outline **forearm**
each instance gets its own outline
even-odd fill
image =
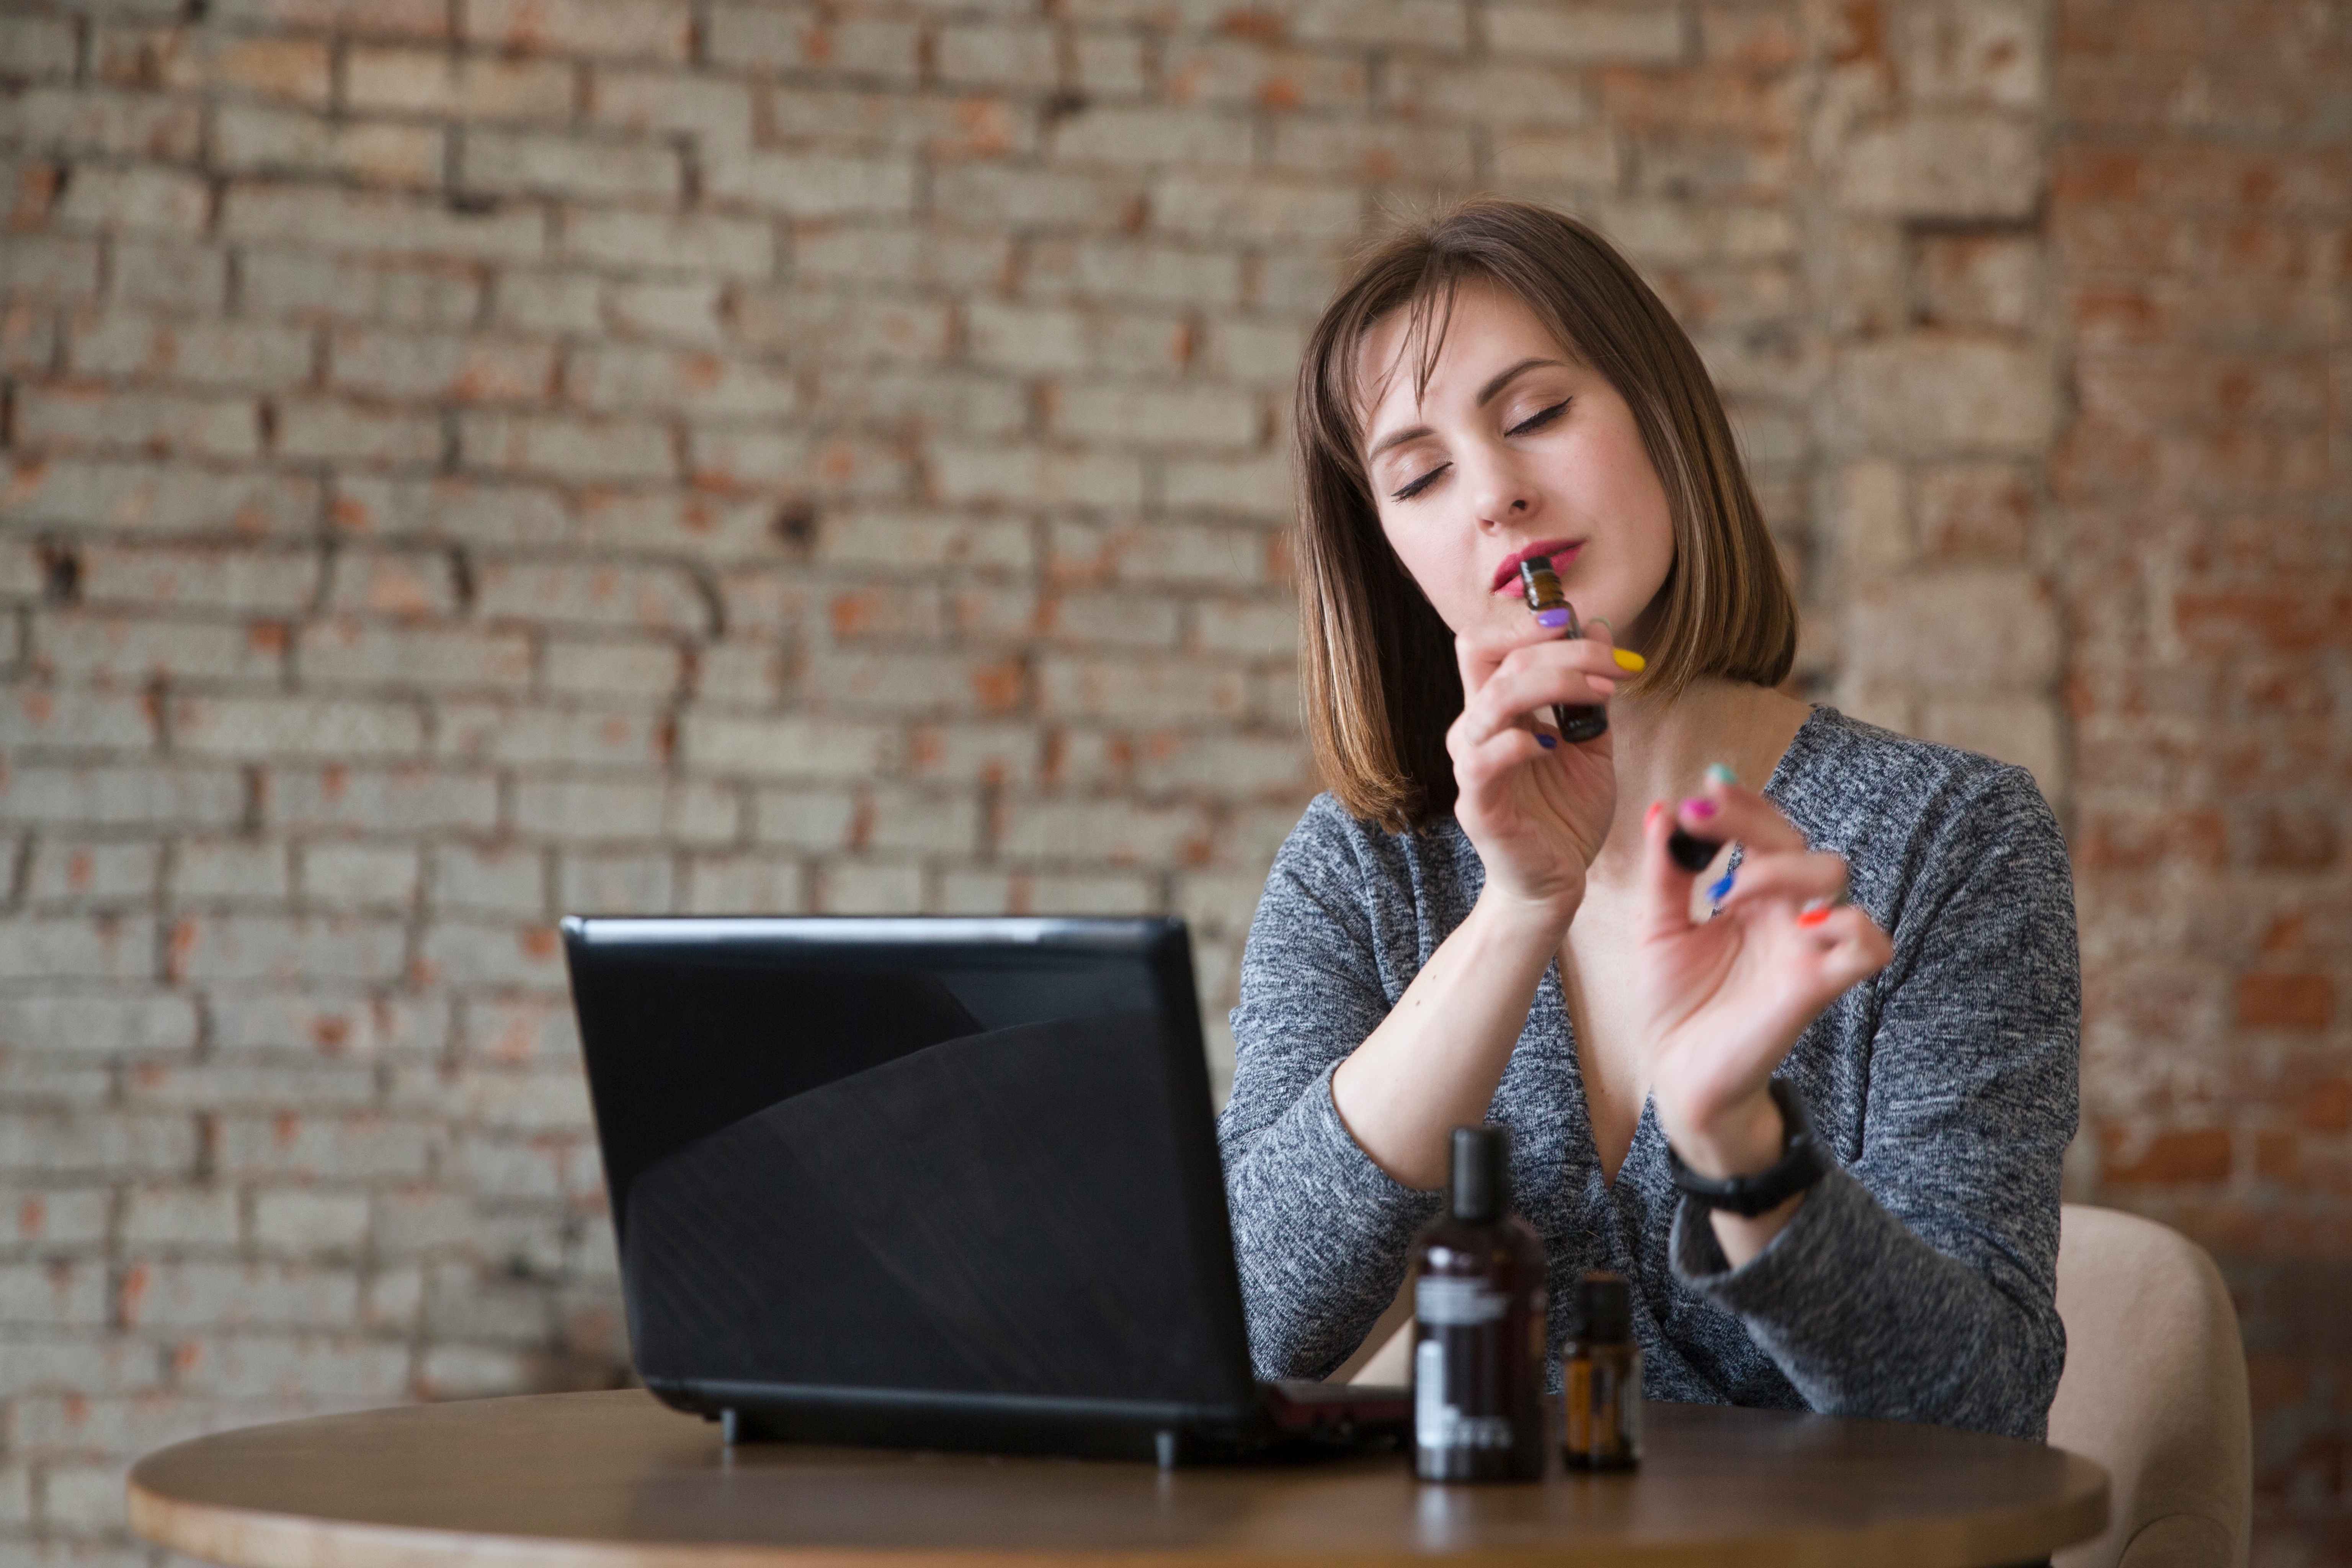
[[[1852,1174],[1836,1170],[1810,1193],[1770,1248],[1734,1268],[1696,1210],[1686,1205],[1677,1213],[1671,1256],[1683,1284],[1741,1318],[1748,1331],[1817,1412],[1952,1425],[2038,1439],[2064,1358],[2054,1303],[2030,1273],[2000,1263],[1974,1265],[1937,1249],[1888,1211]]]
[[[1454,1127],[1484,1121],[1517,1040],[1524,1029],[1535,987],[1557,952],[1573,911],[1537,909],[1483,895],[1469,914],[1436,949],[1381,1025],[1339,1065],[1331,1083],[1332,1100],[1349,1135],[1381,1171],[1406,1187],[1427,1192],[1444,1186],[1449,1135]]]

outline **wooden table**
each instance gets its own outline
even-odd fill
[[[410,1568],[454,1563],[541,1568],[775,1568],[796,1565],[1118,1562],[1160,1565],[1406,1563],[1441,1554],[1465,1563],[1938,1568],[2033,1560],[2104,1528],[2108,1484],[2099,1466],[2057,1449],[1933,1427],[1697,1405],[1652,1405],[1646,1464],[1634,1475],[1556,1474],[1539,1485],[1422,1486],[1396,1456],[1275,1468],[1156,1469],[1149,1465],[760,1445],[724,1449],[714,1427],[628,1390],[410,1406],[247,1428],[184,1443],[146,1457],[130,1475],[131,1522],[147,1540],[236,1568]]]

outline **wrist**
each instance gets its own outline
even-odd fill
[[[1469,915],[1505,940],[1518,939],[1543,945],[1548,952],[1558,947],[1580,906],[1583,889],[1580,880],[1574,889],[1548,896],[1531,897],[1503,890],[1492,879],[1484,886]]]
[[[1695,1173],[1715,1181],[1755,1175],[1773,1167],[1786,1151],[1788,1128],[1780,1110],[1767,1089],[1763,1089],[1699,1122],[1679,1130],[1668,1129],[1668,1140],[1680,1158]]]

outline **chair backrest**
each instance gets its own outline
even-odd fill
[[[2055,1568],[2242,1568],[2250,1552],[2251,1426],[2245,1365],[2236,1315],[2217,1268],[2202,1249],[2161,1224],[2112,1210],[2066,1204],[2057,1268],[2057,1305],[2067,1336],[2067,1359],[2050,1416],[2048,1441],[2102,1463],[2111,1476],[2110,1523],[2102,1536],[2055,1554]]]

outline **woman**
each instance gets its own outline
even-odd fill
[[[1309,342],[1297,388],[1303,668],[1309,732],[1329,786],[1278,851],[1244,956],[1234,1085],[1220,1129],[1253,1351],[1263,1375],[1324,1376],[1354,1352],[1401,1288],[1407,1241],[1440,1204],[1449,1129],[1487,1119],[1512,1129],[1514,1201],[1549,1247],[1554,1386],[1571,1282],[1598,1267],[1630,1279],[1651,1396],[1927,1421],[2039,1438],[2064,1358],[2053,1299],[2061,1155],[2075,1127],[2079,993],[2070,873],[2053,817],[2024,771],[1882,731],[1777,692],[1793,658],[1796,611],[1714,390],[1687,339],[1632,269],[1590,230],[1542,208],[1480,201],[1384,246],[1338,296]],[[1548,553],[1589,635],[1580,641],[1537,624],[1519,594],[1517,562]],[[1676,1159],[1687,1187],[1769,1179],[1774,1205],[1751,1215],[1676,1191]],[[1552,706],[1607,703],[1607,734],[1563,744]],[[1727,848],[1696,877],[1667,851],[1675,827]],[[1791,1113],[1806,1118],[1824,1162],[1791,1148]]]

